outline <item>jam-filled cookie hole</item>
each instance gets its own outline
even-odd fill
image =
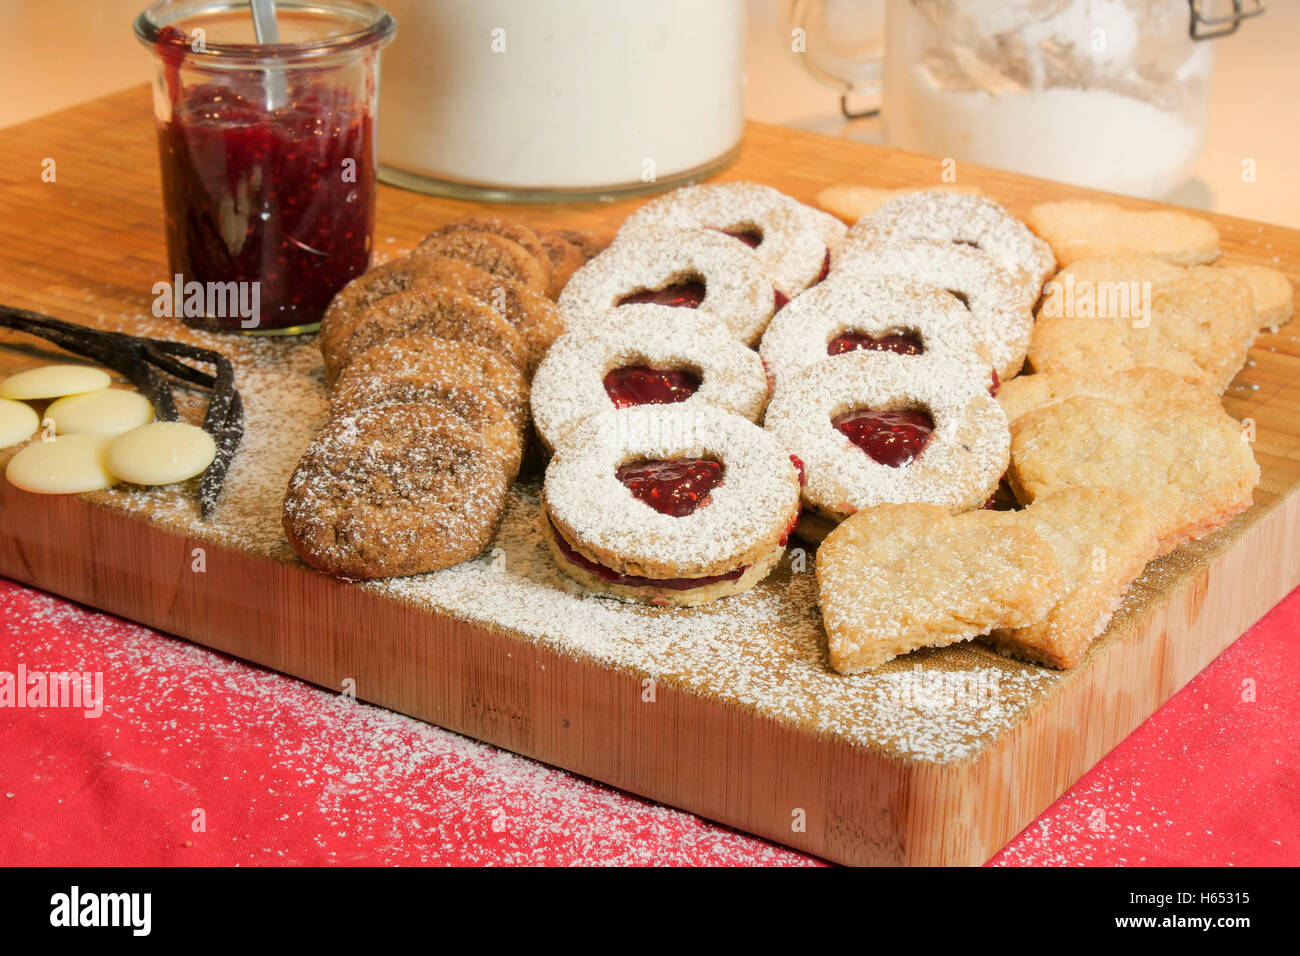
[[[857,447],[878,463],[895,468],[908,464],[922,453],[930,441],[935,425],[932,417],[926,409],[914,408],[881,410],[862,408],[848,411],[832,417],[831,424]]]
[[[902,355],[922,355],[925,351],[925,346],[919,333],[913,330],[896,330],[877,335],[855,331],[845,331],[832,338],[827,345],[827,356],[833,356],[859,350],[886,351]]]
[[[764,237],[761,228],[753,224],[742,224],[728,228],[721,228],[717,230],[733,238],[740,240],[752,249],[756,249],[762,244]]]
[[[636,498],[657,511],[673,517],[683,517],[712,503],[711,491],[722,482],[725,470],[722,462],[708,458],[682,458],[666,460],[643,460],[623,464],[616,469],[616,477]]]
[[[618,300],[618,306],[641,303],[648,303],[692,309],[698,308],[706,296],[706,285],[703,277],[697,274],[690,274],[675,278],[667,284],[657,289],[642,289],[631,293]]]
[[[642,364],[631,364],[613,368],[604,375],[602,382],[605,390],[616,409],[642,405],[676,404],[690,398],[700,387],[703,378],[698,370],[687,367],[661,369]]]

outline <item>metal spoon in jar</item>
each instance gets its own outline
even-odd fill
[[[256,38],[259,44],[273,44],[277,45],[281,43],[275,7],[275,0],[250,0]],[[277,110],[287,104],[288,97],[286,77],[282,70],[272,68],[267,70],[265,83],[266,91],[266,105],[269,110]]]

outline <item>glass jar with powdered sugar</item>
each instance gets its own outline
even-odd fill
[[[1147,198],[1163,198],[1189,178],[1205,140],[1213,45],[1197,41],[1234,32],[1242,20],[1264,10],[1258,0],[1226,5],[1227,16],[1217,17],[1210,4],[1185,0],[889,0],[884,81],[884,129],[888,145]]]

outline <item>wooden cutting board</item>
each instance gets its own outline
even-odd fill
[[[1300,341],[1291,326],[1260,338],[1224,402],[1236,418],[1254,418],[1263,477],[1254,508],[1218,534],[1153,564],[1081,667],[1065,675],[1013,662],[973,645],[911,655],[871,675],[843,679],[829,670],[815,604],[811,557],[789,560],[755,592],[696,611],[634,608],[571,594],[541,552],[535,487],[518,487],[494,552],[451,571],[387,585],[352,586],[316,574],[298,563],[277,529],[284,476],[325,413],[319,365],[312,343],[205,337],[150,315],[153,283],[167,278],[149,93],[138,88],[0,132],[0,301],[78,322],[219,345],[234,357],[249,407],[249,432],[216,519],[206,526],[197,519],[193,489],[122,489],[80,497],[34,497],[0,481],[0,574],[816,854],[845,863],[976,864],[986,860],[1300,581]],[[737,161],[721,178],[765,182],[808,202],[833,181],[916,187],[939,180],[940,160],[752,123]],[[484,209],[384,187],[380,196],[376,251],[382,259],[403,252],[438,223]],[[1274,265],[1300,283],[1300,232],[1215,215],[1226,260]],[[975,167],[960,167],[958,175],[1021,214],[1033,202],[1089,192]],[[491,207],[537,223],[612,231],[637,201],[581,205]],[[0,374],[52,358],[52,350],[33,340],[5,334]],[[52,159],[56,179],[41,179]]]

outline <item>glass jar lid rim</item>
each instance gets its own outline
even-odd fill
[[[356,15],[363,22],[360,27],[350,31],[299,42],[272,44],[216,42],[205,40],[201,49],[194,49],[185,37],[186,55],[218,61],[237,62],[310,59],[389,42],[397,24],[384,9],[370,0],[279,0],[281,10],[309,11],[323,13],[344,12]],[[202,16],[248,9],[247,0],[157,0],[135,18],[134,31],[142,43],[153,48],[166,41],[164,29]]]

